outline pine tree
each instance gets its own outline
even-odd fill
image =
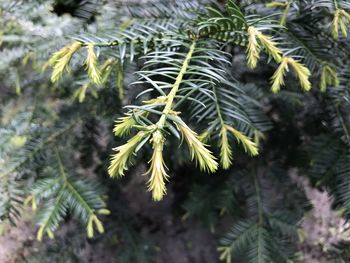
[[[143,240],[137,237],[122,203],[123,194],[117,189],[114,196],[106,197],[112,187],[122,188],[122,182],[136,162],[144,162],[148,167],[144,175],[148,180],[145,189],[156,203],[167,198],[169,183],[179,179],[174,174],[178,167],[191,166],[193,170],[182,206],[185,219],[201,221],[213,230],[224,216],[233,223],[218,241],[218,258],[227,262],[296,262],[300,260],[298,232],[301,220],[310,207],[304,192],[288,176],[289,167],[297,167],[311,181],[312,185],[328,192],[333,198],[333,206],[344,218],[349,219],[350,198],[349,163],[349,70],[350,44],[347,33],[350,22],[350,4],[346,0],[286,1],[228,1],[224,4],[213,1],[195,1],[175,0],[117,4],[112,1],[82,1],[77,4],[58,1],[3,1],[0,5],[1,40],[0,73],[3,82],[1,86],[0,173],[0,224],[16,223],[24,207],[31,206],[38,227],[37,239],[54,238],[56,230],[69,219],[74,219],[86,230],[87,238],[108,235],[107,217],[115,218],[122,227],[126,242],[131,244],[121,256],[121,262],[147,262],[150,257],[143,248]],[[335,262],[348,262],[348,244],[335,244],[332,256]],[[73,16],[59,16],[66,8]]]

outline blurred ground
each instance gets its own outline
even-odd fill
[[[17,227],[6,227],[4,230],[4,235],[0,236],[0,263],[13,263],[29,254],[33,247],[32,246],[33,241],[35,238],[34,226],[30,222],[29,218],[24,219],[18,223]]]
[[[313,205],[313,209],[309,213],[305,214],[302,224],[302,227],[305,239],[300,248],[304,255],[304,263],[325,263],[330,262],[325,255],[325,252],[330,249],[332,245],[342,240],[350,240],[349,224],[342,218],[337,215],[335,211],[331,209],[331,203],[329,195],[325,192],[320,191],[311,187],[308,181],[305,177],[297,176],[298,172],[296,170],[292,170],[290,174],[293,180],[304,189],[307,196]]]

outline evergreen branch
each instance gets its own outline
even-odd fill
[[[31,196],[33,201],[37,207],[36,202],[45,202],[46,199],[52,200],[53,204],[49,206],[44,205],[43,209],[39,210],[38,217],[38,223],[40,226],[37,236],[38,240],[41,241],[45,232],[47,233],[50,238],[53,238],[53,233],[57,228],[59,224],[64,218],[69,210],[78,220],[86,226],[88,237],[92,238],[94,234],[93,227],[94,223],[99,233],[104,233],[104,228],[96,213],[103,214],[109,214],[109,210],[105,209],[105,205],[99,195],[99,191],[97,189],[93,189],[87,184],[85,184],[67,175],[60,156],[56,148],[56,154],[59,177],[54,180],[60,185],[58,189],[52,188],[48,189],[46,184],[42,184],[39,180],[34,186],[35,191]],[[49,192],[45,192],[46,188]]]
[[[0,178],[6,176],[8,176],[13,173],[17,170],[19,169],[28,162],[32,160],[40,151],[44,150],[47,145],[51,144],[64,134],[81,122],[78,121],[74,121],[65,126],[38,143],[34,148],[29,150],[31,151],[22,158],[20,158],[20,161],[16,163],[11,167],[10,167],[4,171],[1,171],[0,176]]]

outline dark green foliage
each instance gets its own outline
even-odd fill
[[[284,180],[278,184],[280,189],[271,189],[271,181],[266,181],[266,179],[271,180],[280,180],[281,173],[280,169],[276,169],[272,167],[267,170],[254,170],[242,173],[246,177],[239,182],[243,191],[240,193],[245,195],[246,204],[244,211],[246,211],[246,218],[238,221],[233,226],[221,240],[220,245],[221,258],[230,262],[231,258],[235,258],[240,255],[244,255],[245,262],[285,262],[296,259],[295,247],[293,245],[297,237],[297,226],[303,214],[304,205],[296,201],[303,198],[305,203],[307,202],[304,196],[299,192],[298,197],[290,193],[283,192],[293,185],[289,180]],[[284,200],[290,200],[290,204],[285,203]],[[270,196],[275,196],[271,201]]]

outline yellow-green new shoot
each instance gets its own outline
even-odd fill
[[[252,141],[249,137],[245,136],[244,134],[230,126],[226,125],[226,129],[232,133],[239,143],[241,143],[246,153],[251,154],[249,155],[254,156],[258,155],[258,147],[256,143]]]
[[[96,55],[94,51],[94,45],[92,44],[87,44],[87,48],[86,46],[88,52],[87,57],[85,63],[86,67],[88,71],[88,74],[92,82],[96,84],[100,84],[101,82],[101,74],[99,69],[97,65],[97,59]]]
[[[51,77],[51,81],[54,82],[58,81],[62,76],[63,72],[69,70],[69,63],[71,59],[75,52],[77,52],[80,48],[82,43],[78,42],[73,42],[73,43],[69,45],[54,53],[49,62],[50,65],[53,66],[53,71]]]
[[[273,41],[271,37],[263,34],[256,29],[255,27],[251,26],[249,26],[247,30],[248,35],[247,58],[247,63],[250,68],[255,68],[260,57],[260,46],[263,46],[268,54],[273,57],[276,62],[280,62],[281,58],[282,51],[277,47],[277,43]]]
[[[181,124],[177,125],[177,126],[180,131],[185,139],[188,145],[190,151],[191,159],[191,160],[196,159],[197,163],[199,163],[199,166],[201,170],[214,173],[217,170],[218,164],[216,161],[216,159],[212,154],[198,138],[198,135],[193,131],[186,125],[179,125]]]
[[[323,66],[320,79],[320,90],[323,92],[325,92],[327,88],[327,86],[338,86],[339,84],[339,80],[335,68],[327,64]]]
[[[299,81],[301,86],[304,91],[309,91],[311,88],[311,82],[310,84],[309,78],[311,74],[308,68],[307,69],[304,65],[290,57],[283,57],[281,62],[279,66],[273,75],[271,79],[272,86],[271,89],[273,93],[275,93],[279,91],[282,85],[283,87],[284,85],[284,79],[285,75],[288,70],[288,65],[290,65]]]
[[[308,68],[306,67],[302,64],[292,58],[288,58],[288,62],[291,66],[294,71],[295,74],[299,80],[300,84],[300,85],[304,91],[309,91],[311,88],[311,84],[309,80],[309,78],[311,74]]]
[[[113,132],[115,135],[116,136],[121,137],[128,134],[134,125],[136,125],[136,121],[133,116],[132,114],[127,114],[124,116],[119,118],[115,121],[115,125],[113,131]]]
[[[272,85],[271,90],[273,93],[277,93],[280,90],[281,86],[284,86],[284,77],[288,69],[288,63],[287,59],[284,58],[273,75],[271,79]]]
[[[274,58],[275,61],[279,63],[280,62],[282,57],[281,58],[282,51],[276,46],[277,44],[278,43],[274,42],[270,36],[267,36],[259,32],[258,33],[257,35],[262,45],[266,50],[267,53]]]
[[[339,8],[337,8],[335,12],[334,17],[331,24],[331,33],[334,39],[338,39],[339,35],[339,26],[341,31],[342,36],[346,38],[347,36],[348,27],[350,22],[350,14],[344,10]]]
[[[229,143],[227,133],[227,129],[225,125],[224,125],[221,130],[220,133],[220,162],[223,169],[228,169],[232,164],[232,152],[231,147]]]
[[[97,217],[95,214],[91,214],[88,220],[87,227],[86,226],[87,235],[90,239],[91,238],[94,236],[94,225],[99,233],[102,234],[104,233],[104,228],[102,223]]]
[[[247,31],[248,33],[248,37],[247,56],[247,62],[249,67],[253,69],[255,68],[260,57],[259,52],[260,54],[260,49],[259,45],[257,41],[257,36],[258,32],[254,27],[250,26]]]
[[[148,182],[148,191],[152,192],[152,197],[154,201],[158,201],[162,200],[164,195],[166,194],[166,190],[165,181],[167,181],[168,176],[166,172],[166,167],[164,163],[163,157],[163,153],[164,137],[161,132],[158,130],[153,133],[152,137],[153,149],[153,153],[152,157],[150,161],[151,164],[149,169],[146,174],[151,174],[150,178]]]
[[[146,136],[145,132],[141,131],[140,131],[125,144],[120,146],[113,149],[117,152],[112,156],[111,163],[108,169],[108,172],[111,177],[119,176],[123,176],[124,175],[124,171],[128,169],[128,164],[134,152],[138,145],[141,141]]]

